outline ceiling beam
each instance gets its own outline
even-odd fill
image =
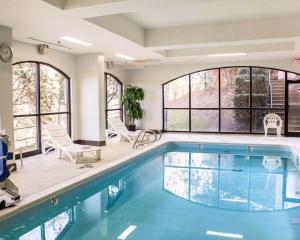
[[[216,45],[220,46],[228,44],[249,43],[254,43],[278,41],[282,41],[282,39],[293,38],[298,38],[300,35],[300,23],[300,15],[295,16],[261,19],[257,19],[238,21],[194,25],[171,27],[147,29],[145,31],[146,47],[147,47],[153,50],[163,50],[196,47]]]
[[[205,3],[208,1],[212,2],[213,1],[226,1],[224,0],[184,0],[186,1],[178,0],[65,0],[67,1],[65,5],[65,10],[81,18],[90,18],[109,15],[126,13],[144,11],[149,11],[154,9],[163,8],[167,8],[177,6],[181,6],[187,4],[194,4],[199,6],[202,2]]]
[[[295,43],[294,41],[292,42],[272,43],[266,44],[268,43],[262,44],[256,44],[240,45],[230,46],[210,47],[206,47],[194,49],[193,48],[185,49],[176,49],[168,50],[164,51],[166,52],[165,56],[169,58],[176,57],[199,56],[203,55],[208,56],[206,55],[212,54],[241,53],[239,52],[248,53],[269,52],[274,51],[272,52],[285,51],[294,51],[295,49]]]
[[[122,14],[117,14],[115,15],[111,15],[87,19],[88,21],[109,31],[116,34],[121,36],[142,46],[146,45],[145,44],[144,33],[144,29],[132,21],[124,15]]]

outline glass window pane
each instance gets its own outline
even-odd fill
[[[198,203],[207,205],[212,206],[217,206],[218,200],[218,174],[217,170],[216,170],[191,169],[191,192],[190,194],[191,200]]]
[[[164,155],[164,165],[167,166],[173,166],[188,167],[189,165],[189,153],[181,152],[169,152]]]
[[[107,111],[107,118],[114,117],[118,117],[118,118],[122,119],[122,111],[120,110],[114,110],[112,111]]]
[[[40,101],[41,113],[59,112],[63,112],[68,111],[68,81],[66,77],[55,69],[49,66],[41,64],[40,67]]]
[[[218,69],[213,70],[203,71],[191,74],[191,107],[194,108],[218,108],[219,106],[219,73]]]
[[[282,209],[282,201],[283,177],[281,174],[265,173],[252,173],[251,177],[250,186],[250,199],[249,210],[259,211],[266,210],[277,210]]]
[[[22,149],[23,153],[36,150],[38,149],[37,130],[37,121],[36,117],[16,117],[18,118],[14,118],[14,131],[15,145],[15,149],[17,153]]]
[[[294,83],[288,85],[288,131],[291,132],[300,132],[300,87],[300,83]]]
[[[57,114],[55,115],[47,115],[41,116],[42,134],[42,141],[44,141],[48,139],[48,137],[45,130],[45,126],[46,126],[49,124],[56,124],[63,125],[68,132],[68,114]]]
[[[107,103],[106,108],[109,109],[118,109],[122,107],[122,103],[121,105],[122,99],[122,86],[118,80],[117,80],[112,76],[107,74],[106,77],[106,90],[107,88],[106,95],[107,100],[106,98]]]
[[[221,131],[226,132],[249,132],[250,130],[250,110],[238,109],[234,110],[221,110]]]
[[[252,106],[255,107],[268,107],[270,106],[271,96],[270,82],[269,75],[269,70],[264,68],[252,68]]]
[[[211,168],[216,168],[218,167],[218,163],[219,155],[214,153],[191,153],[191,167]]]
[[[247,173],[241,172],[225,171],[221,171],[220,174],[220,178],[219,182],[220,186],[219,191],[219,205],[221,208],[232,209],[243,210],[247,210],[248,208],[248,200],[249,174]]]
[[[282,132],[284,132],[284,126],[285,114],[283,110],[278,110],[272,109],[274,110],[266,109],[255,110],[253,108],[252,113],[252,131],[255,133],[264,133],[263,118],[264,120],[265,115],[269,114],[270,113],[274,113],[279,115],[283,122],[283,125]],[[269,129],[268,133],[276,133],[276,129]]]
[[[252,68],[252,106],[255,107],[278,108],[283,108],[285,99],[285,72],[271,69],[259,68]]]
[[[44,223],[45,231],[45,240],[52,240],[59,239],[59,236],[66,228],[71,222],[72,218],[71,212],[72,211],[68,210],[51,219]]]
[[[169,110],[165,110],[165,129],[171,131],[188,131],[189,129],[189,111],[187,110],[173,110],[167,109]]]
[[[296,199],[300,200],[300,188],[299,173],[297,172],[289,172],[287,176],[286,196],[287,198]]]
[[[189,76],[187,75],[170,82],[164,85],[164,104],[166,108],[188,108],[189,106]]]
[[[42,238],[42,230],[40,226],[36,228],[25,234],[20,237],[19,236],[19,240],[41,240]]]
[[[240,171],[247,172],[249,171],[250,165],[249,157],[244,155],[225,154],[220,154],[220,169],[227,170],[232,170],[240,172]]]
[[[123,119],[122,112],[121,110],[109,110],[111,111],[106,111],[106,115],[107,119],[112,117],[116,117],[122,120]],[[106,122],[106,126],[107,128],[109,127],[108,122]]]
[[[191,125],[192,131],[215,132],[217,132],[219,129],[219,110],[192,110],[191,113]]]
[[[37,112],[36,105],[37,100],[36,99],[37,94],[36,91],[37,72],[37,68],[35,63],[22,63],[13,65],[13,114],[16,115],[33,114]]]
[[[300,80],[300,74],[297,74],[288,72],[287,75],[287,80],[290,80],[295,81]]]
[[[221,71],[221,107],[226,108],[236,108],[249,107],[250,87],[250,68],[244,67],[235,67],[231,68],[222,68]]]
[[[187,199],[189,198],[189,169],[187,168],[166,167],[165,167],[164,168],[164,189],[176,195],[184,198]]]

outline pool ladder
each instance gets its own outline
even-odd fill
[[[253,152],[254,146],[252,145],[248,145],[247,150],[248,148],[248,153],[249,153]]]
[[[141,130],[135,140],[133,145],[133,149],[137,149],[140,146],[142,146],[146,144],[153,143],[161,138],[161,132],[162,131],[153,129],[150,129],[146,130]],[[154,136],[152,140],[146,141],[145,142],[145,138],[146,136],[151,137],[149,136]]]
[[[204,147],[203,144],[198,144],[198,148],[197,146],[198,151],[202,151]]]

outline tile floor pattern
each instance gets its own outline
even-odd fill
[[[60,185],[66,181],[71,180],[90,171],[96,171],[98,167],[100,171],[106,165],[116,162],[125,157],[143,151],[139,150],[133,149],[131,144],[127,142],[118,142],[111,140],[106,146],[102,147],[102,160],[92,164],[94,168],[79,168],[84,164],[73,164],[66,159],[57,159],[54,152],[50,153],[45,156],[39,155],[23,159],[24,165],[21,167],[18,160],[18,171],[11,174],[11,178],[20,189],[20,193],[23,199],[19,204],[27,203],[30,201],[30,197],[57,185]],[[265,137],[261,135],[213,134],[189,134],[183,133],[181,134],[165,133],[158,144],[168,141],[178,141],[224,143],[264,144],[290,144],[300,148],[300,138],[293,138],[283,137],[279,138],[275,137]],[[146,145],[145,150],[150,146]]]

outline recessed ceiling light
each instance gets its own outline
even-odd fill
[[[88,46],[93,45],[91,43],[87,42],[71,37],[67,36],[60,37],[62,38],[60,39],[64,40],[74,43],[85,46]]]
[[[136,228],[136,226],[132,225],[131,225],[126,229],[125,229],[117,239],[120,240],[125,240]]]
[[[238,56],[244,56],[247,54],[245,53],[226,53],[222,54],[209,54],[208,57],[223,57]]]
[[[243,239],[243,235],[239,234],[228,233],[222,232],[211,231],[207,231],[206,234],[209,235],[224,237],[230,238]]]
[[[132,60],[130,61],[135,60],[134,58],[123,54],[116,54],[117,57],[122,58],[128,60]]]

